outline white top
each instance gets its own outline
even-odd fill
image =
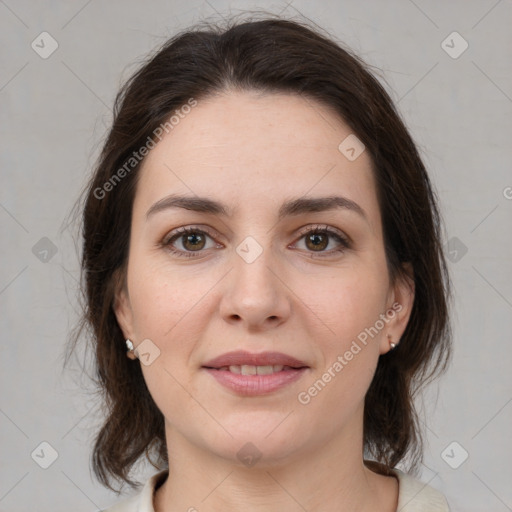
[[[397,476],[399,483],[399,492],[397,512],[450,512],[446,499],[441,493],[430,486],[397,469],[392,470]],[[169,471],[165,470],[153,475],[146,483],[139,494],[124,500],[100,512],[154,512],[153,501],[153,497],[157,484],[164,481]]]

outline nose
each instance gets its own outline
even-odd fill
[[[264,331],[282,324],[289,318],[291,309],[290,298],[291,293],[279,271],[270,249],[266,248],[258,258],[250,263],[246,261],[236,253],[233,256],[233,269],[227,276],[220,305],[220,314],[227,323],[240,325],[249,331]]]

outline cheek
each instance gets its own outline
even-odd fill
[[[128,272],[128,284],[130,292],[130,300],[134,317],[135,332],[139,341],[149,339],[159,348],[158,356],[149,366],[141,365],[145,380],[152,396],[161,411],[178,411],[191,399],[182,386],[191,389],[188,363],[197,340],[207,327],[206,323],[211,316],[207,310],[208,304],[208,292],[216,282],[212,279],[195,278],[185,271],[178,269],[170,270],[168,265],[163,262],[149,263],[150,257],[141,258],[133,257],[132,267]]]
[[[335,341],[336,348],[342,348],[353,340],[362,332],[374,325],[381,314],[385,312],[388,289],[387,275],[380,268],[369,266],[354,267],[341,269],[334,273],[327,279],[323,279],[321,283],[317,280],[316,285],[310,288],[314,293],[307,296],[307,303],[311,304],[311,308],[330,329]]]
[[[386,282],[377,272],[355,272],[339,273],[337,277],[325,281],[324,293],[317,293],[309,299],[315,306],[311,308],[329,329],[326,335],[316,339],[321,353],[321,363],[310,380],[306,382],[298,401],[311,418],[324,416],[326,411],[330,411],[333,432],[337,425],[343,424],[349,420],[361,406],[374,375],[379,356],[379,341],[385,334],[385,330],[376,331],[372,330],[385,310]]]
[[[138,336],[158,340],[162,343],[165,338],[172,337],[178,328],[182,329],[186,322],[187,316],[200,310],[202,301],[215,282],[210,278],[196,278],[184,269],[177,268],[173,269],[160,258],[152,264],[150,255],[143,257],[134,255],[130,262],[130,266],[128,270],[128,284],[134,320],[135,329]]]

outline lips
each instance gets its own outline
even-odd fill
[[[308,366],[305,362],[283,353],[275,352],[252,353],[245,351],[234,351],[219,356],[203,364],[205,368],[221,370],[229,370],[235,373],[241,373],[246,375],[265,374],[273,373],[277,371],[307,368]]]
[[[229,371],[233,373],[244,375],[269,375],[283,371],[288,371],[297,369],[289,366],[279,365],[231,365],[218,368],[219,371]]]
[[[246,397],[270,394],[291,385],[309,371],[309,366],[302,361],[283,353],[275,352],[252,353],[245,351],[236,351],[221,355],[209,361],[203,365],[203,369],[221,385],[237,395]]]

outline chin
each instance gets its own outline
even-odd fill
[[[225,459],[240,466],[250,468],[256,465],[260,468],[279,465],[288,460],[292,460],[304,446],[307,440],[303,438],[306,430],[295,423],[292,419],[293,414],[286,418],[286,414],[272,414],[267,411],[262,411],[258,413],[246,413],[245,419],[239,418],[236,423],[227,421],[221,422],[233,437],[226,434],[210,443],[206,441],[210,451]]]

